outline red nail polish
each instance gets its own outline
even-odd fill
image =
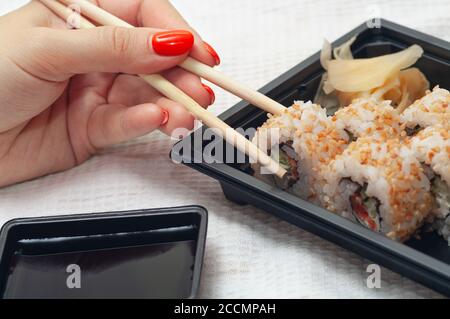
[[[215,94],[213,90],[208,86],[202,83],[202,85],[204,88],[209,94],[211,99],[210,101],[210,105],[214,104],[215,100]]]
[[[161,122],[161,126],[163,126],[167,124],[169,120],[169,114],[167,110],[163,109],[162,110],[163,118]]]
[[[205,41],[203,42],[206,49],[211,55],[214,59],[217,66],[218,65],[221,63],[221,60],[218,54],[214,48],[206,42]]]
[[[152,40],[152,44],[153,48],[157,54],[165,56],[175,56],[184,54],[191,50],[194,43],[194,37],[191,32],[183,30],[174,30],[172,31],[165,31],[154,34]]]

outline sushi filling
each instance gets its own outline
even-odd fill
[[[379,232],[381,228],[380,223],[379,206],[379,202],[376,198],[368,196],[366,192],[367,190],[367,184],[365,184],[364,187],[361,187],[350,196],[350,201],[352,209],[353,214],[360,224],[374,231]]]
[[[299,180],[298,161],[298,157],[294,150],[292,146],[292,141],[286,143],[280,144],[278,152],[271,152],[271,155],[274,160],[278,160],[279,164],[283,168],[287,171],[287,185],[284,185],[284,187],[292,187]]]
[[[347,134],[349,138],[350,143],[351,142],[355,142],[357,140],[357,136],[356,136],[350,131],[346,129],[345,130],[345,131]]]
[[[416,126],[412,128],[406,127],[405,129],[407,136],[411,136],[410,137],[417,135],[422,129],[423,131],[423,128],[421,126],[417,125]]]
[[[436,200],[437,204],[442,212],[445,212],[445,216],[447,216],[450,212],[450,190],[448,186],[444,180],[438,175],[435,175],[433,179],[431,179],[431,191]]]

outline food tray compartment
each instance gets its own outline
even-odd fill
[[[251,204],[302,228],[329,240],[440,292],[450,296],[450,248],[444,240],[435,234],[425,234],[422,240],[413,239],[404,244],[398,243],[333,214],[279,189],[250,175],[249,164],[219,163],[211,163],[200,160],[203,148],[212,141],[204,140],[202,147],[197,147],[190,135],[174,146],[171,155],[172,159],[181,162],[218,180],[221,184],[226,198],[240,205]],[[364,24],[356,28],[335,42],[333,46],[338,46],[358,34],[357,41],[351,46],[355,57],[372,57],[399,51],[413,44],[419,44],[424,50],[424,55],[415,65],[426,75],[432,87],[439,84],[443,88],[450,89],[450,44],[444,41],[381,19],[381,28],[369,28]],[[320,51],[265,86],[259,91],[289,107],[295,100],[313,100],[324,71],[320,64]],[[267,118],[266,113],[243,100],[220,116],[225,122],[234,128],[258,128]],[[226,144],[223,152],[233,152],[235,159],[238,152]],[[201,128],[192,135],[201,133],[206,128]]]

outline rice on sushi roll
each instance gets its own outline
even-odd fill
[[[372,98],[367,99],[357,99],[350,105],[336,112],[332,119],[337,127],[337,128],[346,130],[353,141],[360,137],[371,136],[377,137],[385,140],[389,138],[399,136],[402,132],[402,128],[400,124],[400,117],[394,108],[390,105],[390,101],[386,101],[380,102]]]
[[[278,161],[283,168],[287,170],[287,176],[286,181],[287,185],[278,185],[283,188],[287,188],[293,185],[299,180],[298,167],[298,157],[293,148],[293,143],[296,131],[301,122],[302,112],[316,113],[318,114],[322,112],[322,108],[318,105],[308,102],[296,101],[292,106],[288,108],[280,115],[275,115],[269,114],[268,119],[257,131],[255,136],[252,141],[261,149],[266,151],[274,160]],[[260,168],[258,164],[253,164],[252,166],[257,176]]]
[[[443,125],[448,125],[450,122],[450,91],[438,87],[434,87],[433,91],[427,93],[427,95],[415,102],[405,110],[401,116],[402,121],[405,125],[409,135],[413,135],[422,129],[426,127],[440,124]]]
[[[425,172],[431,183],[431,191],[436,199],[436,206],[435,213],[438,218],[445,218],[450,212],[450,134],[447,127],[441,126],[431,126],[418,133],[415,137],[411,138],[410,142],[410,146],[418,160],[423,163]]]
[[[321,108],[320,110],[304,110],[294,138],[293,147],[298,157],[298,172],[299,178],[298,182],[292,185],[291,192],[300,197],[313,203],[324,206],[328,199],[323,190],[326,183],[326,173],[329,163],[346,149],[350,142],[349,135],[343,130],[338,129],[330,118],[326,114],[326,110]]]
[[[431,126],[418,133],[415,137],[411,138],[410,143],[412,149],[417,159],[423,164],[425,172],[429,179],[431,184],[431,192],[435,199],[435,206],[433,213],[435,219],[433,227],[450,243],[450,135],[448,127],[440,126]]]
[[[353,142],[344,152],[331,162],[328,180],[325,190],[329,195],[330,201],[326,208],[337,213],[352,214],[360,224],[372,230],[383,234],[392,239],[399,241],[404,241],[414,234],[423,223],[433,207],[433,200],[430,190],[430,185],[421,165],[409,148],[403,145],[401,139],[392,139],[385,141],[381,141],[373,137],[365,137]]]

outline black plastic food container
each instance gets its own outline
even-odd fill
[[[249,174],[248,165],[241,165],[222,163],[211,163],[211,158],[207,161],[199,161],[204,147],[215,141],[204,140],[203,145],[198,146],[189,135],[173,147],[171,158],[192,167],[220,181],[226,198],[241,205],[251,204],[285,220],[359,254],[442,293],[450,297],[450,248],[443,239],[432,233],[424,235],[422,240],[412,240],[403,244],[391,240],[342,218],[255,178]],[[432,86],[439,85],[443,88],[450,89],[450,43],[441,40],[381,19],[381,28],[370,28],[364,23],[338,40],[332,45],[336,46],[348,41],[352,36],[359,35],[352,47],[352,51],[358,58],[371,57],[395,52],[414,44],[419,44],[425,51],[424,56],[415,65],[427,76]],[[279,77],[264,87],[259,91],[289,107],[295,100],[313,100],[324,72],[319,61],[320,53],[317,53]],[[234,128],[258,128],[267,118],[265,112],[243,101],[221,115],[221,119]],[[224,152],[231,151],[229,146],[224,148]],[[201,134],[203,128],[192,134]],[[232,159],[237,156],[234,149]]]
[[[204,208],[196,206],[185,207],[52,217],[20,219],[13,220],[5,224],[0,233],[0,298],[5,299],[39,299],[124,298],[149,299],[172,298],[195,298],[198,289],[203,259],[207,227],[207,212]]]

